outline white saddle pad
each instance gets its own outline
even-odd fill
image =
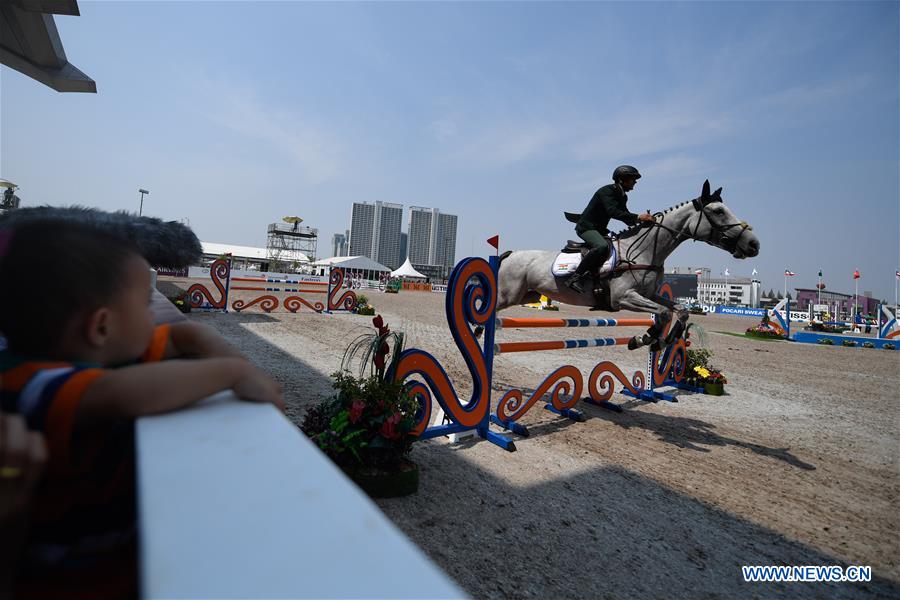
[[[558,254],[551,267],[551,272],[554,277],[564,277],[573,274],[580,263],[582,258],[580,253],[561,253]],[[614,243],[612,244],[610,256],[599,270],[599,275],[604,276],[612,272],[615,268],[618,262],[617,251]]]

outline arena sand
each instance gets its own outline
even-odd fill
[[[422,467],[421,490],[413,497],[377,501],[382,511],[467,591],[476,598],[715,597],[900,597],[898,510],[900,352],[759,341],[728,335],[755,324],[755,319],[713,315],[691,317],[707,333],[694,343],[714,351],[713,363],[728,375],[727,396],[717,397],[678,392],[679,403],[649,404],[618,396],[628,409],[620,415],[581,403],[588,421],[576,424],[536,407],[521,421],[531,429],[530,438],[515,438],[518,451],[510,454],[483,440],[452,444],[440,439],[417,443],[412,456]],[[247,312],[239,314],[192,314],[192,319],[212,326],[285,386],[289,418],[298,424],[306,407],[332,394],[329,375],[338,369],[348,341],[370,328],[370,318],[346,314]],[[393,330],[406,332],[407,346],[425,349],[441,361],[461,395],[467,398],[472,386],[445,324],[442,294],[407,292],[396,295],[371,293],[371,301]],[[570,362],[586,375],[598,360],[614,360],[627,372],[645,368],[646,353],[617,347],[505,355],[495,361],[495,391],[517,386],[532,389],[556,367]],[[741,565],[836,565],[871,565],[874,580],[867,584],[752,584],[742,582]],[[504,339],[563,339],[588,330],[504,330]],[[559,314],[520,308],[506,310],[507,316],[597,316],[580,308],[563,306]],[[387,577],[401,577],[405,566],[401,565]]]

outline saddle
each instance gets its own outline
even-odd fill
[[[586,243],[567,239],[566,245],[560,251],[553,263],[551,271],[555,277],[566,277],[574,273],[584,256],[591,250]],[[618,258],[617,245],[613,236],[605,236],[610,249],[610,252],[603,264],[593,275],[601,279],[611,276],[618,265]]]

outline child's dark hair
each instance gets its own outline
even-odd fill
[[[55,350],[62,334],[73,318],[82,316],[110,302],[115,296],[117,288],[123,284],[124,268],[128,258],[138,253],[129,243],[89,225],[58,223],[31,223],[3,231],[5,249],[0,250],[0,333],[6,338],[10,350],[22,355],[39,356]]]

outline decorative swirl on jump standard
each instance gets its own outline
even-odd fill
[[[267,313],[271,312],[279,306],[279,301],[275,296],[269,295],[264,295],[253,299],[248,302],[238,299],[232,303],[232,307],[235,311],[239,312],[248,308],[258,305],[260,309]]]
[[[306,306],[316,312],[322,313],[326,306],[321,302],[315,301],[317,302],[312,303],[298,296],[288,296],[283,301],[283,305],[285,309],[293,313],[297,312],[302,306]]]
[[[231,264],[231,260],[218,259],[211,264],[210,275],[213,283],[218,290],[220,295],[219,300],[214,300],[210,291],[207,287],[201,284],[194,284],[189,287],[188,292],[191,308],[195,309],[204,308],[208,308],[218,310],[225,310],[227,305],[228,288],[230,280]],[[204,307],[204,300],[209,303],[209,307]]]
[[[514,426],[513,422],[517,420],[529,410],[535,402],[550,390],[551,396],[551,402],[548,406],[555,412],[577,420],[581,420],[572,409],[582,397],[583,385],[583,378],[579,369],[571,365],[565,365],[555,370],[536,388],[527,401],[523,402],[523,394],[521,390],[515,389],[510,390],[503,395],[498,404],[496,416],[491,421],[527,436],[527,429]]]
[[[351,290],[345,291],[336,301],[335,298],[341,291],[345,275],[344,269],[339,267],[335,267],[330,270],[329,285],[327,300],[327,312],[339,310],[353,311],[357,305],[357,295]]]
[[[389,377],[396,381],[406,381],[407,388],[416,396],[420,407],[415,431],[423,439],[465,431],[474,430],[482,437],[510,451],[515,450],[514,442],[489,430],[491,363],[491,353],[484,350],[493,348],[493,334],[485,336],[484,347],[480,346],[473,332],[473,326],[483,326],[494,318],[496,303],[496,274],[489,264],[481,258],[468,258],[461,261],[455,268],[448,284],[445,306],[448,325],[456,345],[464,359],[472,378],[472,395],[465,403],[461,400],[442,365],[430,353],[417,349],[408,349],[402,353]],[[429,428],[433,400],[436,400],[452,423]]]

